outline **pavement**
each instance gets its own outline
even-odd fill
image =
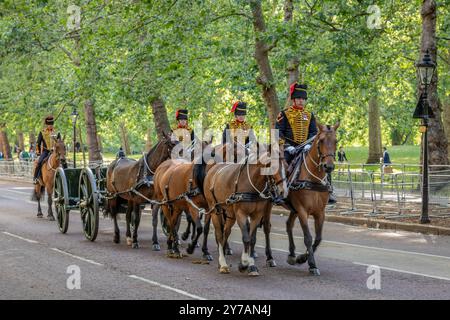
[[[288,243],[284,225],[286,217],[273,212],[271,238],[273,253],[278,267],[270,268],[265,266],[263,233],[258,229],[257,259],[256,264],[260,271],[260,277],[250,277],[245,273],[240,273],[237,267],[242,249],[240,230],[235,225],[230,240],[234,255],[226,259],[232,265],[230,274],[219,274],[217,266],[217,251],[212,231],[209,238],[209,249],[215,260],[209,264],[194,264],[202,257],[200,249],[182,259],[171,259],[166,256],[165,237],[159,232],[162,250],[158,252],[151,251],[151,216],[144,214],[139,231],[140,249],[132,249],[126,245],[124,233],[124,217],[120,222],[123,241],[119,244],[113,244],[113,222],[107,218],[101,218],[98,239],[94,242],[87,241],[82,234],[79,212],[71,210],[69,230],[66,235],[59,233],[56,223],[36,218],[37,203],[30,201],[32,184],[0,180],[0,299],[196,299],[230,299],[235,300],[292,299],[450,299],[450,236],[432,235],[394,230],[382,230],[341,224],[327,221],[324,228],[323,242],[316,253],[316,261],[322,275],[318,277],[309,274],[307,265],[292,266],[286,263]],[[297,221],[294,233],[298,253],[304,253],[302,233]],[[182,252],[187,247],[187,243],[182,243]],[[47,208],[43,203],[44,216]]]

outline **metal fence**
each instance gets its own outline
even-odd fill
[[[409,214],[416,216],[422,200],[422,178],[420,165],[398,164],[393,164],[387,167],[382,165],[350,164],[338,164],[332,176],[333,186],[335,194],[348,200],[348,211],[341,214],[353,214],[362,212],[369,216],[374,216],[382,214],[389,218],[404,217]],[[429,201],[433,212],[440,216],[449,215],[450,187],[450,166],[435,166],[431,165],[429,175],[430,192]]]

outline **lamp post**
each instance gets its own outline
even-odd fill
[[[76,122],[79,114],[78,113],[76,109],[74,108],[71,114],[72,121],[73,127],[73,167],[76,168]]]
[[[428,87],[431,83],[436,68],[436,64],[432,60],[428,50],[427,51],[422,60],[418,63],[416,65],[419,75],[421,85],[424,86],[424,90],[421,95],[418,107],[414,116],[418,118],[422,118],[422,126],[421,131],[423,134],[422,148],[423,146],[422,179],[422,210],[420,222],[421,224],[430,223],[428,212],[429,192],[428,143],[428,120],[433,117],[428,100]]]

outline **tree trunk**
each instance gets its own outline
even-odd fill
[[[151,149],[152,145],[152,130],[153,129],[149,128],[148,127],[146,135],[146,139],[145,152],[147,152]]]
[[[289,91],[290,85],[298,81],[300,77],[299,70],[300,61],[298,57],[294,56],[289,59],[287,66],[287,95],[285,107],[289,107],[291,105],[291,101]],[[293,11],[294,7],[293,4],[293,0],[286,0],[284,6],[284,21],[287,23],[291,23],[293,18]]]
[[[369,117],[368,121],[369,131],[369,154],[368,158],[367,163],[379,163],[380,159],[382,156],[381,131],[379,107],[376,94],[370,98],[368,106],[369,106]]]
[[[278,98],[271,66],[268,55],[272,47],[265,42],[263,38],[264,34],[266,31],[266,27],[261,5],[261,0],[251,0],[250,2],[253,18],[253,23],[255,34],[255,52],[254,56],[257,62],[259,68],[260,74],[257,79],[257,83],[262,86],[262,94],[266,104],[270,122],[270,127],[274,128],[279,111],[280,111]]]
[[[87,99],[85,102],[85,117],[87,133],[87,141],[89,153],[89,162],[94,161],[98,161],[102,160],[101,156],[98,142],[97,137],[97,130],[96,125],[94,105],[92,99]]]
[[[430,85],[428,87],[428,100],[435,117],[429,120],[428,134],[429,165],[445,165],[449,164],[448,155],[447,142],[441,118],[441,107],[437,92],[438,78],[437,68]],[[420,61],[428,49],[433,62],[437,62],[436,26],[436,2],[433,0],[424,0],[422,3],[421,13],[422,21],[422,30],[420,56]],[[424,89],[419,84],[418,89],[418,97]]]
[[[23,132],[19,131],[17,134],[18,144],[19,147],[21,151],[25,150],[24,136]]]
[[[29,135],[29,140],[30,148],[32,145],[35,149],[36,143],[36,137],[34,132],[30,132]]]
[[[103,151],[102,139],[100,135],[97,136],[98,144],[100,152],[104,152]]]
[[[443,123],[445,134],[447,141],[447,151],[449,147],[450,149],[450,98],[446,97],[444,97],[445,100],[443,104],[443,114],[442,112]]]
[[[6,128],[6,125],[4,124],[0,124],[0,145],[1,143],[3,150],[2,148],[3,155],[5,160],[10,160],[14,159],[12,157],[11,150],[9,142],[5,128]]]
[[[400,130],[396,129],[392,129],[391,134],[391,142],[393,146],[401,145],[402,143],[402,138],[403,138],[401,133]]]
[[[120,122],[119,127],[120,127],[122,146],[126,154],[127,155],[131,155],[131,149],[129,143],[128,135],[126,127],[124,122]]]
[[[163,133],[164,131],[167,135],[170,131],[170,127],[169,123],[166,109],[163,101],[161,98],[157,98],[151,102],[153,116],[156,130],[157,134],[159,140],[163,139]]]

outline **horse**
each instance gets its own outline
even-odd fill
[[[288,192],[284,161],[282,157],[276,157],[277,170],[268,175],[263,175],[261,170],[267,168],[270,163],[269,151],[265,150],[258,160],[254,151],[246,156],[244,163],[224,163],[213,166],[207,173],[204,182],[204,191],[205,197],[212,211],[211,216],[214,225],[216,241],[219,253],[219,273],[229,273],[230,269],[226,262],[224,248],[230,234],[232,226],[237,222],[241,230],[244,248],[239,265],[239,271],[243,272],[247,270],[250,276],[260,275],[254,262],[254,258],[249,255],[250,247],[254,245],[253,241],[257,226],[263,221],[266,244],[266,262],[268,266],[276,266],[270,247],[270,220],[273,192],[278,192],[286,198]],[[273,155],[277,152],[272,150]]]
[[[339,126],[339,121],[334,126],[317,124],[319,131],[315,138],[309,151],[301,165],[299,176],[297,179],[298,171],[294,170],[290,174],[289,181],[293,182],[290,186],[288,201],[285,207],[290,210],[290,214],[286,223],[286,228],[289,240],[289,253],[287,262],[292,265],[296,263],[302,264],[308,261],[310,274],[319,276],[320,272],[316,265],[314,257],[314,253],[321,242],[323,226],[325,218],[325,208],[328,202],[329,192],[326,180],[328,174],[334,170],[334,164],[337,140],[336,137],[336,131]],[[295,216],[299,219],[304,236],[304,243],[306,247],[306,253],[295,257],[295,247],[292,230],[295,222]],[[316,238],[313,244],[308,224],[308,218],[310,215],[314,217]]]
[[[65,157],[66,152],[66,148],[60,134],[55,137],[57,138],[53,137],[54,141],[53,147],[48,157],[43,161],[41,169],[41,175],[37,183],[34,188],[32,199],[38,201],[38,210],[37,217],[42,218],[43,216],[40,203],[41,198],[44,194],[45,190],[47,191],[48,213],[47,218],[51,221],[55,220],[52,209],[52,196],[54,185],[54,178],[56,170],[61,164],[61,163],[65,165],[66,158]]]
[[[203,152],[200,151],[201,163],[198,163],[200,158],[189,161],[185,159],[173,159],[167,160],[160,165],[156,171],[154,180],[155,194],[155,198],[161,202],[161,206],[169,231],[168,242],[168,257],[179,258],[183,257],[178,248],[178,229],[181,215],[184,211],[189,219],[194,222],[196,233],[187,249],[187,254],[192,254],[203,231],[203,227],[201,223],[201,219],[207,207],[207,203],[203,195],[203,177],[207,165],[203,156]],[[211,141],[207,142],[203,140],[202,144],[196,144],[196,148],[200,147],[202,151],[211,144]],[[206,260],[213,260],[208,251],[203,253]]]
[[[141,205],[147,203],[154,195],[153,183],[152,179],[158,166],[167,159],[170,158],[172,149],[179,142],[163,131],[163,138],[156,144],[152,147],[148,153],[143,155],[138,161],[126,158],[120,158],[114,161],[108,166],[107,173],[107,197],[106,214],[108,214],[114,219],[114,232],[113,243],[120,243],[120,232],[117,221],[117,215],[119,212],[120,206],[126,202],[127,206],[126,213],[126,228],[127,245],[131,246],[135,249],[139,248],[137,233],[140,222],[141,212]],[[133,229],[131,234],[131,228]]]

